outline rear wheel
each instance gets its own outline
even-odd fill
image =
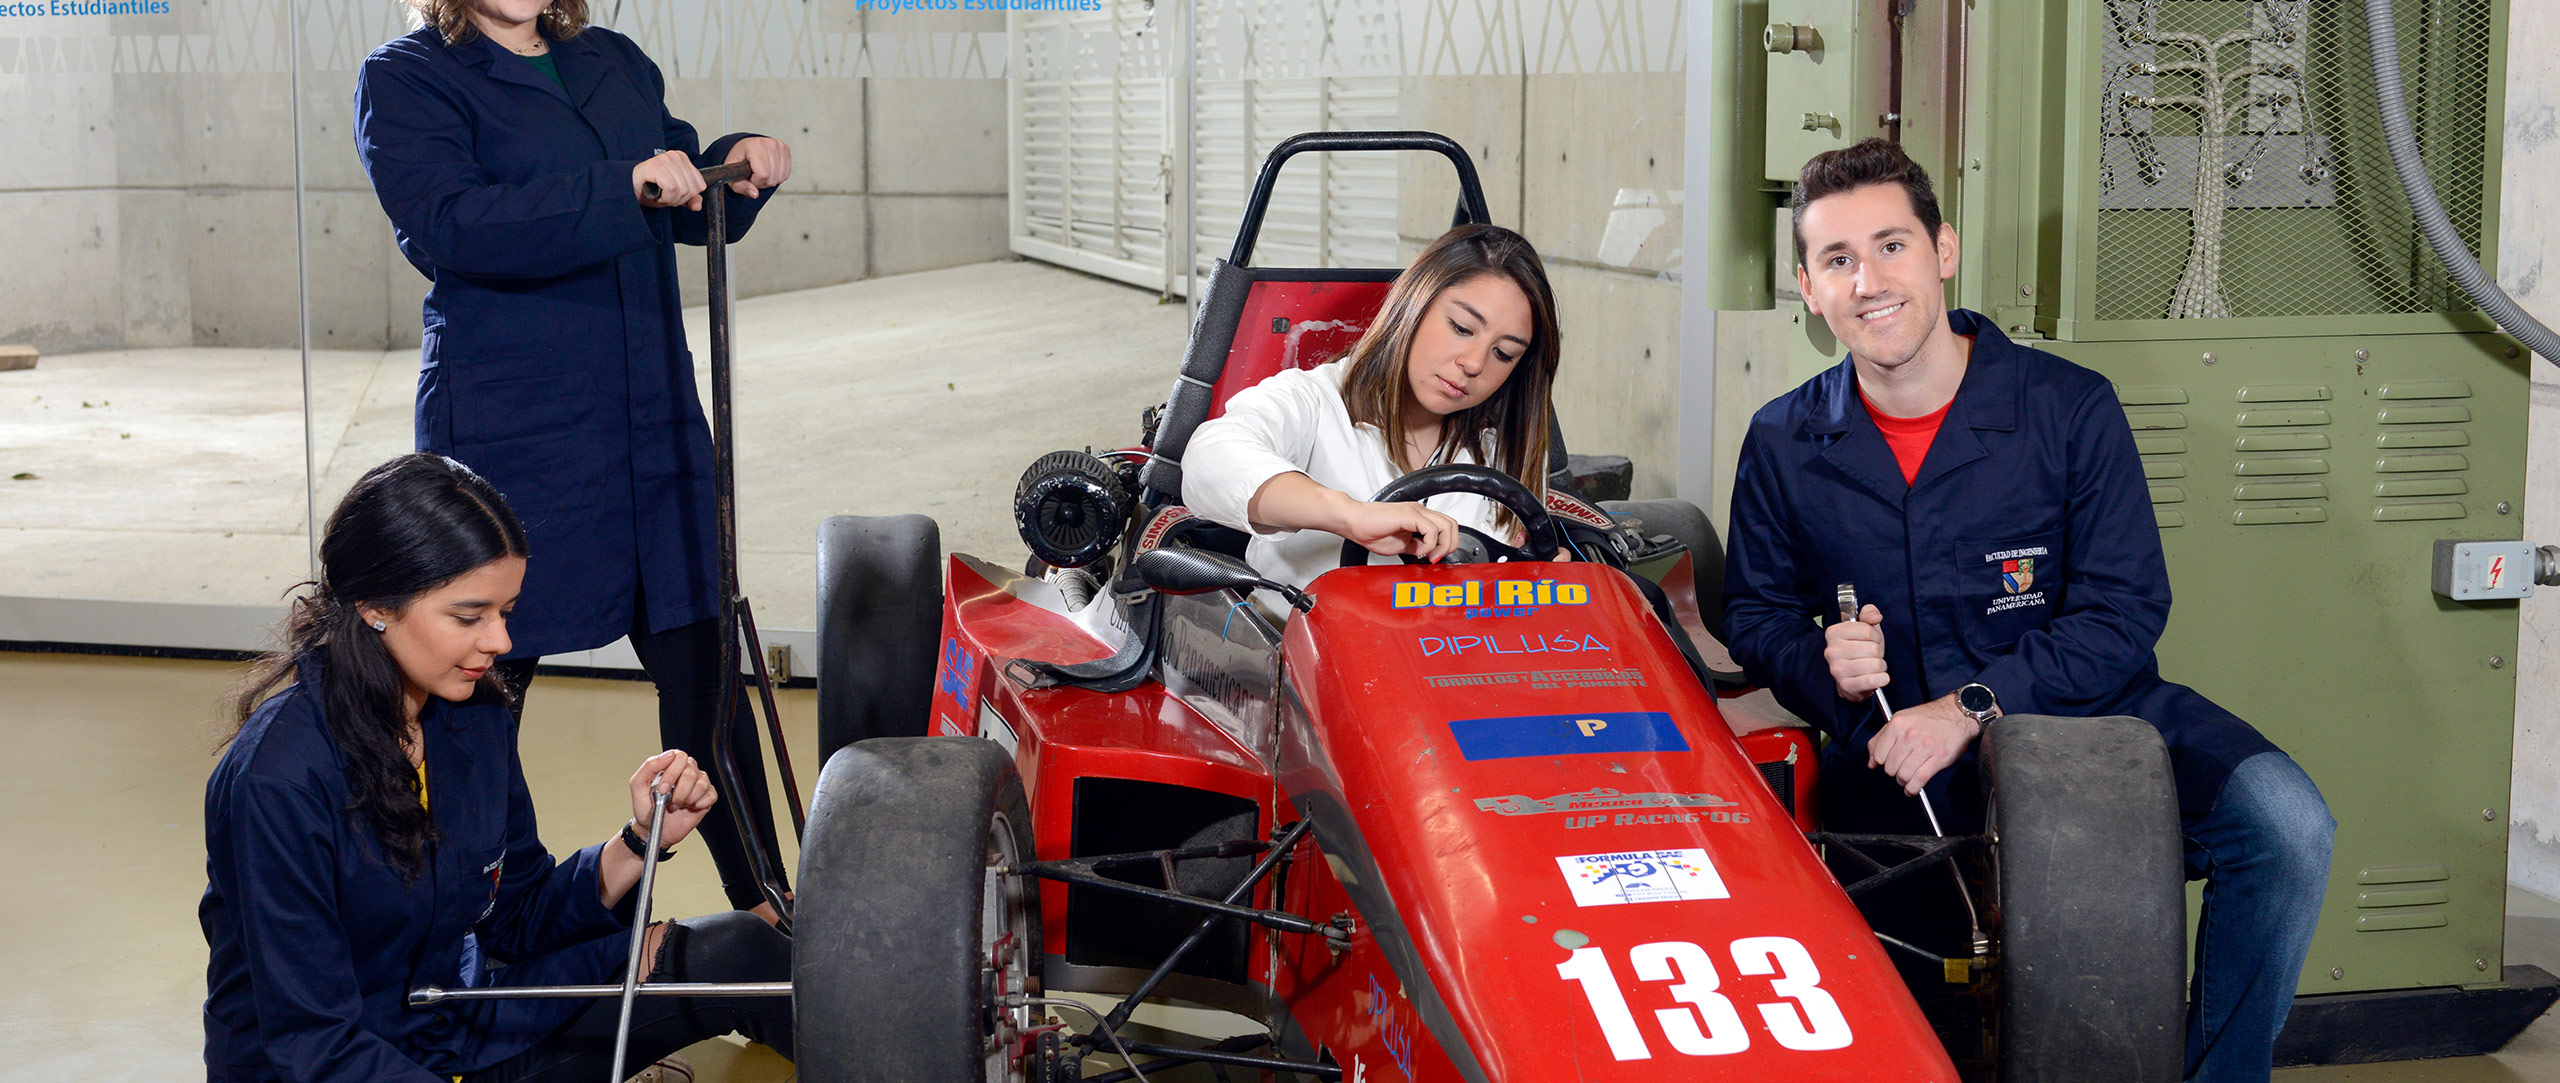
[[[1038,994],[1042,946],[1035,883],[1010,871],[1034,858],[1028,806],[1016,767],[999,747],[977,737],[880,738],[847,747],[828,762],[812,798],[794,918],[795,1039],[800,1078],[816,1083],[893,1083],[916,1080],[1034,1081],[1043,1079],[1035,1005],[1005,1005],[1004,998]]]
[[[2160,735],[2148,722],[2124,717],[2085,719],[2021,715],[2001,718],[1988,728],[1982,746],[2002,964],[1997,992],[1999,1072],[2002,1083],[2063,1079],[2084,1083],[2148,1083],[2179,1080],[2184,1066],[2184,904],[2182,847],[2174,780]]]
[[[938,526],[923,515],[830,517],[820,525],[817,550],[819,747],[822,764],[842,747],[872,737],[921,736],[927,734],[941,616]]]

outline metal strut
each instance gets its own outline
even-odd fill
[[[1949,863],[1956,854],[1985,846],[1985,838],[1981,836],[1924,836],[1842,833],[1816,831],[1806,833],[1807,841],[1816,845],[1835,847],[1834,852],[1843,853],[1868,869],[1867,873],[1855,880],[1843,883],[1844,891],[1853,898],[1874,889],[1899,880],[1930,865]],[[1888,865],[1861,850],[1867,846],[1892,847],[1912,851],[1912,855]]]
[[[1262,912],[1238,906],[1281,863],[1312,826],[1312,821],[1302,820],[1284,827],[1271,842],[1269,848],[1249,873],[1214,904],[1198,897],[1166,892],[1173,897],[1165,900],[1210,910],[1181,943],[1100,1022],[1098,1030],[1115,1034],[1129,1019],[1138,1005],[1156,990],[1190,952],[1199,946],[1222,919],[1246,915],[1245,920],[1258,920]],[[1078,1043],[1091,1049],[1097,1039],[1092,1033],[1078,1037]],[[1243,911],[1243,915],[1228,912]]]
[[[1259,909],[1171,890],[1150,887],[1098,875],[1098,869],[1150,864],[1162,869],[1166,883],[1174,882],[1173,867],[1181,861],[1243,857],[1276,849],[1275,843],[1258,839],[1234,841],[1199,847],[1151,851],[1022,864],[1012,869],[1014,875],[1029,876],[1119,893],[1232,918],[1291,933],[1336,936],[1340,931],[1326,923],[1284,911]]]

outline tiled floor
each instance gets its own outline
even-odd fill
[[[201,788],[217,742],[219,703],[239,669],[219,663],[0,653],[0,793],[15,816],[0,832],[0,995],[0,1080],[161,1081],[200,1076],[204,947],[192,912],[203,887]],[[641,683],[545,678],[536,684],[524,730],[529,779],[547,833],[563,849],[609,834],[624,817],[622,784],[632,766],[655,748],[652,690]],[[2501,1083],[2560,1080],[2560,1016],[2546,1017],[2495,1057],[2280,1072],[2281,1083]],[[2560,972],[2560,905],[2518,893],[2510,903],[2508,959]],[[773,1083],[790,1077],[790,1065],[761,1048],[709,1042],[692,1052],[702,1083]],[[697,913],[722,904],[709,864],[691,861],[668,865],[659,888],[663,914]],[[815,694],[799,690],[780,697],[804,782],[813,778]]]

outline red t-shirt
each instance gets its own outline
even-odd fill
[[[1892,452],[1908,485],[1914,483],[1928,451],[1952,403],[1952,399],[1932,413],[1916,418],[1904,418],[1888,415],[1880,411],[1861,389],[1859,393],[1865,409],[1880,431]]]

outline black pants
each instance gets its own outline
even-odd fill
[[[644,606],[635,603],[635,620],[628,637],[658,693],[662,747],[684,750],[702,764],[720,788],[721,805],[744,813],[769,854],[780,856],[756,717],[742,690],[730,744],[745,792],[732,794],[713,769],[713,737],[719,689],[719,621],[707,620],[656,633],[647,631]],[[703,820],[696,833],[710,851],[730,905],[746,909],[764,901],[733,812],[717,808]],[[526,658],[498,662],[499,677],[512,693],[519,722],[538,659]],[[776,868],[776,878],[787,882],[786,871]]]
[[[793,1055],[793,1000],[789,997],[641,997],[635,1000],[625,1070],[631,1073],[697,1042],[736,1032],[789,1057]],[[767,982],[791,980],[791,939],[753,915],[734,910],[670,923],[647,982]],[[588,1083],[610,1071],[619,1020],[619,997],[596,998],[533,1049],[463,1078],[472,1083]]]

